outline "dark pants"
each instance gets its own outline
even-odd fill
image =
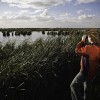
[[[71,84],[70,83],[71,92],[72,100],[93,100],[91,99],[92,95],[92,82],[91,81],[86,79],[86,77],[84,77],[84,76],[80,71],[73,80]],[[83,88],[84,91],[82,91]]]

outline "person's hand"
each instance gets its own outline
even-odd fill
[[[87,35],[83,35],[82,37],[82,41],[85,42]]]

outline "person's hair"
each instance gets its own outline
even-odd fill
[[[91,39],[91,41],[95,44],[100,44],[100,32],[99,34],[98,30],[94,29],[96,30],[93,29],[91,30],[90,30],[88,35]]]

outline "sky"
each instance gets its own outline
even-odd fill
[[[100,28],[100,0],[0,0],[0,28]]]

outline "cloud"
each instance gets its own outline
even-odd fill
[[[25,10],[20,10],[19,12],[15,12],[7,11],[1,14],[0,17],[1,21],[5,21],[10,20],[14,21],[18,20],[22,20],[26,21],[27,20],[31,20],[31,16],[26,14],[28,13],[27,12],[29,11]]]
[[[86,14],[78,16],[78,19],[81,20],[89,20],[94,18],[96,16],[94,15],[87,15]]]
[[[12,7],[16,6],[14,7],[24,8],[32,8],[37,9],[46,8],[59,5],[62,4],[66,3],[64,2],[69,2],[73,0],[1,0],[1,2],[9,3],[8,4]]]
[[[62,14],[59,16],[64,18],[65,16],[65,18],[70,16],[70,14],[68,13],[64,13],[66,14]]]
[[[32,19],[27,21],[25,21],[27,19],[27,18],[23,18],[26,19],[24,20],[23,19],[22,21],[23,17],[27,17],[25,16],[24,15],[21,19],[20,17],[20,20],[15,20],[17,21],[13,20],[0,20],[0,27],[2,28],[6,28],[4,27],[9,28],[9,27],[12,28],[31,28],[35,27],[40,28],[38,27],[43,28],[43,27],[50,28],[59,27],[63,27],[68,28],[66,27],[77,28],[92,28],[90,27],[98,28],[100,27],[100,23],[99,18],[100,20],[99,16],[98,18],[96,17],[90,18],[92,19],[88,21],[84,21],[87,19],[84,19],[85,18],[87,17],[83,17],[83,18],[83,20],[81,16],[81,20],[76,17],[72,17],[70,16],[65,19],[61,19],[63,20],[59,19],[61,18],[60,16],[62,15],[58,16],[57,15],[58,19],[55,19],[55,17],[51,16],[48,14],[43,17],[42,15],[41,17],[39,13],[39,15],[33,16],[31,16]],[[17,15],[16,19],[19,17]],[[89,14],[88,17],[90,17]],[[41,15],[43,12],[42,10],[42,12]],[[51,17],[46,17],[49,16]],[[84,15],[86,16],[88,15]],[[91,16],[93,16],[92,14]],[[31,20],[33,19],[33,21]]]
[[[87,15],[85,14],[77,16],[77,17],[72,15],[71,13],[66,13],[68,12],[58,15],[51,15],[48,10],[49,9],[39,9],[41,10],[36,10],[32,12],[29,10],[20,10],[19,12],[15,12],[7,11],[1,14],[0,17],[0,21],[11,21],[9,20],[17,22],[18,21],[22,21],[20,22],[26,21],[26,22],[30,21],[32,22],[37,21],[38,23],[41,22],[45,22],[43,23],[48,22],[53,22],[55,21],[61,23],[59,22],[64,23],[75,23],[73,24],[78,23],[82,21],[86,21],[85,22],[89,20],[89,21],[93,21],[92,20],[95,16],[96,15],[91,15],[87,14]],[[81,10],[80,11],[81,13]]]
[[[17,12],[17,14],[22,15],[29,12],[29,10],[19,10],[21,11]]]
[[[35,19],[37,21],[39,21],[44,22],[42,21],[48,22],[52,21],[52,17],[50,16],[46,17],[36,16]]]
[[[77,18],[75,17],[70,13],[66,13],[59,15],[54,18],[56,21],[67,23],[68,21],[68,23],[71,22],[77,22]]]
[[[39,15],[43,17],[48,16],[48,10],[46,9],[44,9],[42,13]]]
[[[84,10],[80,10],[76,11],[77,13],[78,14],[82,13]]]
[[[42,9],[38,9],[40,10],[36,10],[32,13],[36,14],[39,13],[43,11]]]
[[[11,11],[7,11],[3,13],[5,14],[3,15],[9,15],[13,13]]]
[[[84,12],[90,12],[92,10],[87,8],[86,9],[82,9],[77,11],[76,10],[77,14],[82,14]]]
[[[99,0],[77,0],[78,4],[82,3],[86,3],[97,2]]]
[[[35,13],[36,13],[38,14],[34,14],[34,12],[29,11],[31,10],[21,10],[18,12],[13,12],[7,11],[1,14],[0,17],[0,22],[2,19],[2,21],[6,20],[5,21],[9,20],[16,21],[39,21],[44,22],[42,21],[49,22],[55,19],[53,18],[55,17],[51,16],[48,12],[48,9],[43,9],[41,10],[36,10]],[[38,12],[40,13],[37,13]]]
[[[48,12],[48,9],[43,9],[45,10],[41,10],[43,11],[38,15],[35,16],[35,19],[38,21],[47,21],[48,22],[54,20],[54,16],[53,18]]]
[[[23,21],[31,20],[31,17],[27,16],[16,16],[15,18],[11,18],[11,19],[18,20],[25,20]]]
[[[0,20],[4,19],[2,18],[4,17],[0,16]]]

